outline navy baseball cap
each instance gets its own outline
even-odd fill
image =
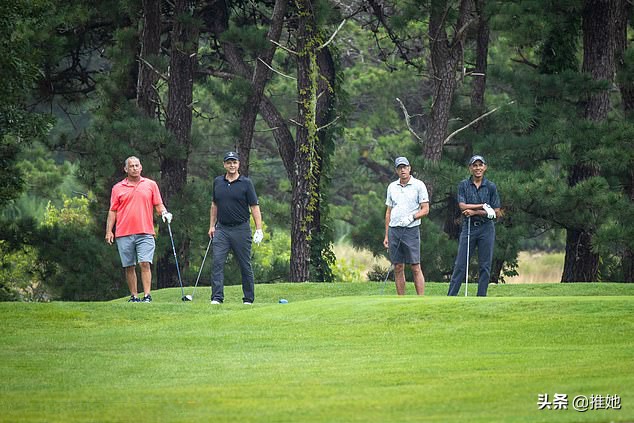
[[[484,164],[486,165],[486,162],[482,155],[473,155],[469,161],[469,166],[473,165],[475,162],[479,160],[480,161]]]
[[[407,158],[405,157],[397,157],[395,160],[395,167],[399,167],[397,166],[404,165],[409,166],[410,164]]]
[[[237,153],[232,151],[225,153],[224,160],[225,162],[229,160],[235,160],[239,161],[239,157]]]

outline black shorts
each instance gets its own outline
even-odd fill
[[[416,226],[411,228],[403,227],[389,227],[388,232],[389,249],[390,259],[393,264],[407,263],[410,264],[416,264],[420,263],[420,226]]]

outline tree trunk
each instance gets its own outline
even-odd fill
[[[336,88],[336,75],[335,64],[330,51],[327,46],[319,49],[317,56],[317,62],[319,73],[317,86],[316,123],[317,129],[316,158],[317,165],[315,171],[315,178],[318,189],[315,208],[309,211],[312,215],[311,246],[311,262],[315,273],[312,279],[320,282],[332,280],[331,264],[334,264],[334,254],[331,249],[331,237],[322,224],[322,217],[327,215],[328,206],[324,201],[323,193],[328,189],[322,183],[327,161],[332,150],[329,146],[334,143],[332,139],[332,123],[335,118],[334,107]]]
[[[476,40],[476,55],[475,59],[476,63],[472,78],[471,99],[471,105],[475,114],[474,119],[485,113],[486,73],[487,75],[489,36],[490,32],[488,18],[485,14],[486,0],[476,0],[475,5],[478,18]],[[465,150],[463,156],[465,163],[473,154],[473,149],[471,141],[465,142]],[[474,124],[471,128],[475,133],[479,133],[483,131],[484,120],[480,120]]]
[[[295,4],[298,10],[297,47],[297,64],[298,120],[293,178],[292,183],[292,211],[290,280],[294,282],[303,282],[309,279],[311,254],[310,247],[311,232],[313,225],[310,209],[315,210],[318,193],[318,182],[315,178],[315,172],[318,165],[316,145],[318,142],[316,122],[318,67],[317,62],[317,47],[318,43],[311,0],[296,0]]]
[[[448,25],[447,19],[451,5],[442,0],[432,0],[429,27],[429,31],[432,71],[432,77],[434,84],[434,92],[430,123],[428,130],[428,136],[423,146],[422,156],[426,161],[438,162],[442,159],[443,144],[447,134],[448,123],[455,90],[457,83],[456,72],[460,67],[463,56],[463,47],[468,27],[476,20],[472,14],[474,7],[472,0],[461,0],[459,8],[459,15],[456,26],[459,30],[455,32],[453,40],[449,40],[446,29]],[[433,183],[429,179],[427,186],[430,198],[433,194]]]
[[[276,50],[276,45],[271,42],[269,48],[264,51],[262,55],[255,60],[255,64],[251,79],[251,93],[247,99],[242,110],[240,124],[240,134],[237,147],[240,158],[240,174],[249,175],[250,153],[256,120],[265,87],[270,78],[271,72],[269,68]],[[288,2],[287,0],[276,0],[271,18],[269,30],[265,39],[278,42],[281,34]]]
[[[137,84],[137,104],[140,110],[148,117],[153,118],[157,116],[158,104],[158,93],[155,85],[159,78],[158,74],[150,65],[151,61],[160,54],[161,17],[160,0],[143,0],[143,25],[141,37],[141,47],[139,57],[139,68]]]
[[[632,4],[626,0],[620,0],[618,9],[617,22],[615,34],[616,56],[618,70],[623,66],[623,55],[628,46],[627,34],[628,26],[628,17],[631,16],[632,8]],[[626,81],[621,78],[619,87],[625,116],[631,120],[634,116],[634,81],[628,80]],[[634,251],[631,246],[626,243],[621,256],[621,263],[623,275],[623,281],[630,283],[634,282]],[[624,189],[624,194],[630,201],[634,208],[634,171],[630,167],[629,174],[625,179],[623,183]]]
[[[615,51],[615,38],[614,21],[616,10],[614,1],[594,0],[586,0],[584,7],[582,26],[583,30],[584,52],[582,71],[591,75],[592,79],[596,81],[604,80],[613,81],[615,69],[614,55]],[[599,255],[592,251],[592,239],[595,231],[588,227],[567,228],[565,263],[561,282],[588,282],[597,281],[599,261]],[[581,147],[573,144],[572,151],[577,160],[569,172],[568,185],[572,187],[588,179],[599,175],[599,167],[587,160],[583,160],[584,152]],[[595,122],[606,120],[610,106],[608,90],[599,92],[590,94],[585,104],[584,115],[587,120]]]
[[[192,23],[193,3],[187,0],[179,0],[175,1],[174,20],[172,32],[169,82],[168,103],[166,125],[167,130],[172,134],[174,145],[167,146],[160,152],[161,186],[164,203],[168,209],[177,204],[182,198],[182,194],[186,184],[188,160],[191,148],[191,135],[193,88],[194,74],[197,60],[198,30]],[[172,251],[166,251],[163,256],[159,258],[157,266],[157,274],[158,288],[178,286],[177,271],[174,263],[171,263]],[[180,239],[178,254],[181,258],[179,262],[183,268],[188,265],[185,260],[189,246],[189,239]],[[161,224],[160,231],[163,236],[169,237],[166,226]]]

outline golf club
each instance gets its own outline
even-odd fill
[[[469,273],[468,275],[469,269],[469,257],[470,241],[471,223],[471,219],[470,215],[467,219],[467,223],[468,227],[467,232],[467,241],[466,262],[465,287],[465,296],[468,296],[468,285]]]
[[[180,270],[178,262],[172,233],[171,226],[169,222],[167,222],[172,247],[176,265],[179,283],[180,285],[182,296],[182,301],[191,301],[191,298],[190,298],[184,294],[184,291],[181,277]]]
[[[193,301],[193,300],[195,293],[201,274],[204,267],[204,264],[210,248],[213,238],[210,237],[210,239],[204,256],[202,262],[195,284],[194,289],[191,296],[187,296],[189,301]]]
[[[390,268],[389,268],[385,278],[383,282],[380,295],[383,295],[385,287],[387,283],[387,279],[389,278],[390,271],[391,273],[394,269],[395,268],[394,263],[391,262],[391,260],[390,259],[390,264],[391,264]],[[399,250],[401,242],[401,238],[399,238],[397,245],[395,249],[398,250]],[[388,257],[389,255],[389,247],[388,249]]]
[[[383,295],[384,291],[387,281],[388,277],[389,279],[390,272],[392,272],[393,267],[394,267],[392,263],[390,267],[389,267],[382,285],[381,292],[380,296],[381,295]]]

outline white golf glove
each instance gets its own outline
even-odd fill
[[[165,222],[169,224],[171,224],[171,223],[173,216],[171,213],[166,210],[164,210],[161,215],[163,222]]]
[[[253,241],[255,244],[259,244],[263,239],[263,231],[260,229],[256,229],[253,235]]]
[[[399,223],[399,226],[407,227],[408,226],[415,220],[413,215],[411,214],[402,218]]]
[[[483,206],[483,208],[487,213],[487,218],[490,219],[494,219],[496,218],[496,214],[493,208],[489,205],[485,203]]]

